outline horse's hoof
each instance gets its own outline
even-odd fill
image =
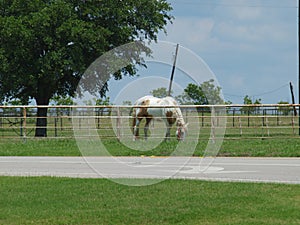
[[[133,141],[138,141],[139,139],[139,137],[135,136],[133,137]]]

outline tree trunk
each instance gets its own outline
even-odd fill
[[[47,114],[48,108],[44,107],[46,108],[38,108],[37,111],[37,117],[36,124],[35,137],[47,137]],[[48,105],[49,103],[49,99],[36,99],[38,107],[39,106],[44,105]]]

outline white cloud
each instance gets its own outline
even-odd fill
[[[167,37],[161,36],[161,38],[159,39],[171,41],[177,43],[179,43],[184,46],[190,48],[195,48],[195,45],[199,50],[204,49],[207,43],[212,41],[211,34],[215,24],[213,19],[208,18],[186,17],[176,17],[176,18],[173,24],[167,27],[168,33]]]
[[[240,75],[233,75],[229,77],[227,85],[231,88],[229,89],[243,89],[246,85],[245,81],[245,77]]]
[[[265,4],[261,1],[250,0],[252,1],[246,0],[234,0],[229,2],[228,0],[224,0],[219,2],[221,3],[219,4],[229,7],[221,7],[217,8],[217,13],[228,19],[232,19],[240,21],[256,21],[260,19],[264,14],[263,13],[263,8],[259,7],[256,6],[263,5]]]
[[[217,26],[215,30],[216,34],[223,39],[227,41],[230,40],[230,41],[239,40],[244,42],[249,41],[257,41],[261,40],[261,36],[257,30],[259,28],[251,26],[237,25],[231,22],[222,22],[217,25]]]
[[[271,90],[281,85],[283,75],[286,80],[295,80],[297,76],[298,61],[297,58],[297,23],[298,19],[297,14],[296,1],[287,0],[283,1],[265,0],[225,0],[215,3],[216,7],[212,8],[199,7],[198,12],[196,9],[197,3],[189,5],[193,8],[193,15],[189,14],[188,5],[185,6],[185,12],[181,12],[179,17],[175,15],[175,23],[167,28],[168,36],[161,39],[178,43],[192,50],[205,60],[208,60],[208,65],[218,75],[223,76],[218,78],[223,86],[223,90],[229,92],[231,90],[238,95],[253,94]],[[277,97],[267,96],[263,96],[263,99],[269,97],[268,102],[270,103],[278,101]],[[262,82],[258,85],[257,80],[263,80],[268,79],[272,77],[272,82]],[[284,97],[285,92],[281,93]]]
[[[282,42],[291,41],[292,29],[296,32],[297,26],[294,27],[286,17],[289,12],[297,12],[287,8],[277,8],[271,6],[279,6],[280,2],[253,0],[233,0],[229,2],[227,1],[220,1],[220,5],[209,13],[205,11],[205,17],[202,16],[203,12],[199,9],[199,15],[190,15],[186,11],[186,16],[182,16],[175,17],[174,23],[167,27],[168,37],[161,36],[161,39],[175,42],[200,52],[210,50],[228,50],[238,46],[245,50],[250,50],[254,47],[261,47],[258,45],[274,44]],[[231,7],[220,7],[222,6],[233,6]],[[295,20],[295,25],[297,25]]]
[[[259,19],[258,18],[262,15],[262,11],[261,8],[255,7],[250,8],[252,7],[245,8],[247,7],[241,8],[236,8],[238,7],[234,8],[233,13],[237,16],[235,17],[239,20],[255,21]]]
[[[276,44],[280,44],[280,42],[286,42],[291,40],[291,29],[290,25],[282,22],[267,24],[263,23],[253,24],[246,24],[231,22],[223,21],[225,22],[218,23],[214,30],[219,40],[243,43],[248,43],[248,45],[254,45],[256,46],[261,44],[265,45]]]

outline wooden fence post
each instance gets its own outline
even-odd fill
[[[215,109],[213,106],[211,109],[211,130],[212,142],[215,143],[215,134],[216,118],[216,114]]]
[[[239,125],[240,131],[240,135],[241,137],[243,132],[242,131],[242,124],[241,117],[238,117]]]
[[[295,115],[292,115],[291,119],[292,117],[292,121],[290,122],[292,122],[292,126],[293,134],[295,135],[296,134],[295,129]]]
[[[120,107],[117,107],[117,117],[116,121],[117,133],[117,138],[120,142],[121,136],[121,118]]]
[[[268,121],[268,117],[266,117],[266,126],[268,138],[270,135],[270,133]]]

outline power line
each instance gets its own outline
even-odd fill
[[[289,84],[285,84],[275,89],[269,90],[271,91],[264,92],[257,94],[252,95],[248,95],[250,98],[257,97],[259,97],[271,94],[276,92],[280,90],[289,86]],[[246,96],[246,95],[239,95],[227,93],[222,93],[226,96],[234,97],[238,97],[242,98]]]
[[[288,84],[286,84],[282,86],[277,88],[270,91],[264,92],[256,95],[252,95],[252,97],[257,97],[266,95],[279,91],[279,90],[288,86],[290,85]]]

